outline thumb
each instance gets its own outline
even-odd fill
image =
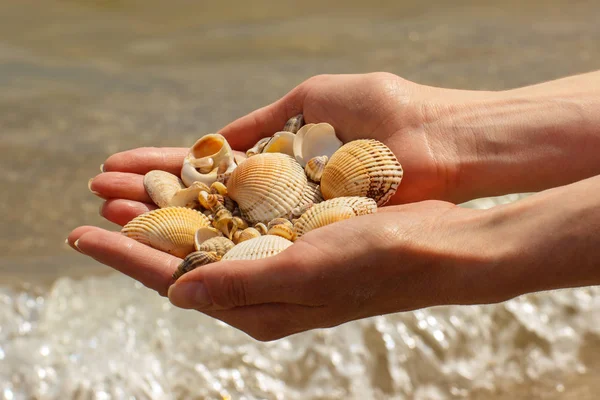
[[[303,105],[306,94],[307,84],[301,84],[277,101],[236,120],[221,129],[218,133],[224,136],[233,149],[244,151],[255,145],[261,138],[270,136],[277,132],[282,130],[288,119],[303,112]]]
[[[202,266],[184,275],[169,288],[168,295],[169,299],[173,305],[182,308],[205,310],[220,310],[266,303],[301,303],[301,289],[307,278],[299,276],[302,269],[297,260],[291,248],[277,255],[260,260],[242,261],[222,261]]]

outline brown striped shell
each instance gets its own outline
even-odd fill
[[[154,248],[178,257],[183,258],[194,251],[195,234],[197,230],[210,224],[209,219],[202,213],[188,208],[180,207],[168,207],[147,212],[133,219],[122,228],[121,233],[130,238]]]
[[[374,200],[366,197],[341,197],[339,198],[331,199],[315,205],[306,211],[296,222],[294,226],[295,234],[299,237],[314,229],[357,216],[371,214],[377,211],[377,206]]]
[[[292,242],[279,236],[271,235],[265,235],[259,237],[244,241],[238,244],[232,249],[226,253],[222,260],[254,260],[266,258],[278,254],[293,244]]]
[[[339,197],[357,196],[373,198],[379,207],[385,205],[395,193],[402,179],[403,173],[402,167],[393,153],[387,146],[380,142],[372,139],[362,139],[347,143],[334,153],[325,167],[320,184],[322,194],[326,200]]]
[[[216,262],[220,260],[222,256],[220,256],[214,252],[200,251],[195,251],[186,256],[184,260],[180,264],[177,269],[172,275],[172,279],[176,280],[180,277],[186,273],[191,271],[201,266]]]
[[[200,244],[197,251],[213,252],[217,254],[220,258],[224,255],[236,245],[229,239],[225,237],[214,237],[207,240]]]
[[[307,178],[301,166],[290,156],[279,153],[262,153],[249,158],[234,170],[226,185],[229,196],[239,205],[242,217],[252,224],[259,222],[266,223],[272,219],[278,217],[286,216],[301,200],[303,191],[307,183]]]

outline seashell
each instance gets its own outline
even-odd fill
[[[140,215],[129,222],[122,228],[121,233],[130,238],[154,248],[168,253],[178,257],[183,258],[194,250],[194,240],[196,232],[201,228],[210,225],[209,219],[202,213],[189,208],[179,207],[169,207],[154,210]]]
[[[290,227],[294,227],[293,226],[290,221],[286,218],[275,218],[268,223],[267,228],[268,229],[269,229],[276,225],[286,225]]]
[[[226,186],[222,183],[216,181],[211,184],[210,188],[210,192],[214,194],[218,194],[222,196],[227,196],[227,190]]]
[[[223,205],[224,205],[226,209],[233,213],[237,206],[235,202],[229,197],[224,197]]]
[[[357,216],[371,214],[376,212],[377,208],[376,202],[372,199],[364,197],[342,197],[324,201],[315,205],[309,209],[298,219],[294,225],[294,230],[298,238],[306,233],[314,229]]]
[[[294,138],[293,147],[293,151],[296,161],[300,163],[302,167],[306,166],[302,157],[302,145],[305,135],[310,129],[317,124],[310,123],[303,126],[296,134]]]
[[[301,206],[294,208],[288,217],[292,223],[293,224],[295,224],[294,220],[297,219],[315,204],[315,203],[311,202],[307,202],[309,203],[306,203]]]
[[[295,136],[292,132],[281,131],[274,134],[271,139],[266,145],[261,153],[282,153],[294,157],[293,148],[293,144]]]
[[[154,170],[145,174],[143,182],[146,191],[156,205],[162,208],[173,206],[178,207],[185,207],[194,208],[198,206],[198,193],[203,189],[207,187],[199,182],[196,183],[187,188],[178,177],[165,171],[158,170]]]
[[[211,226],[207,226],[201,228],[197,230],[194,236],[194,247],[196,251],[200,250],[200,246],[205,242],[210,239],[222,236],[220,231]]]
[[[220,237],[214,237],[209,239],[205,241],[199,246],[198,251],[212,252],[216,253],[220,258],[236,245],[229,239],[224,237],[218,236]]]
[[[274,218],[287,215],[301,200],[303,190],[307,183],[307,178],[299,164],[290,156],[279,153],[263,153],[250,158],[234,170],[227,184],[228,195],[239,205],[242,217],[250,223],[267,222]]]
[[[305,167],[305,172],[308,178],[315,182],[320,182],[321,177],[325,167],[329,159],[328,156],[318,156],[313,158],[308,161]]]
[[[285,131],[290,132],[294,134],[298,132],[300,128],[304,125],[304,119],[303,114],[299,114],[289,119],[284,126],[283,131]]]
[[[403,173],[402,167],[393,153],[387,146],[380,142],[372,139],[362,139],[350,142],[341,147],[330,159],[326,166],[321,179],[321,191],[325,199],[330,199],[338,197],[359,196],[373,198],[379,207],[385,205],[395,193],[402,179]]]
[[[288,226],[288,224],[276,224],[269,228],[267,235],[274,235],[282,237],[293,242],[296,238],[296,234],[290,221]]]
[[[244,241],[252,239],[261,236],[261,234],[257,229],[250,227],[247,228],[242,230],[240,230],[236,231],[233,236],[233,243],[238,244]]]
[[[253,227],[262,235],[266,235],[268,231],[268,230],[267,226],[263,223],[258,223]]]
[[[302,207],[307,204],[310,203],[316,204],[321,202],[324,200],[320,189],[320,185],[316,183],[309,181],[305,187],[302,193],[302,198],[297,207]]]
[[[197,181],[210,185],[217,180],[217,175],[229,173],[235,169],[237,165],[235,161],[233,151],[224,137],[219,134],[207,134],[198,140],[190,149],[184,160],[181,172],[181,177],[184,184],[189,187]]]
[[[320,123],[315,125],[308,130],[302,136],[296,135],[294,142],[294,155],[299,163],[304,167],[309,160],[316,157],[325,155],[330,158],[342,145],[342,142],[337,138],[333,126],[327,123]]]
[[[248,158],[258,154],[262,153],[264,148],[268,143],[271,139],[271,136],[260,139],[252,148],[251,148],[246,151],[246,155]]]
[[[216,262],[222,258],[213,252],[201,251],[195,251],[186,256],[182,263],[178,266],[177,270],[173,274],[171,279],[176,280],[186,273],[191,271],[201,266]]]
[[[271,235],[266,235],[241,242],[223,256],[222,260],[254,260],[266,258],[280,253],[293,244],[292,242],[279,236]]]

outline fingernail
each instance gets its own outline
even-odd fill
[[[91,193],[99,197],[101,197],[99,193],[93,190],[92,190],[91,186],[94,179],[95,178],[91,178],[88,182],[88,188]]]
[[[186,282],[178,284],[174,284],[169,287],[168,294],[169,299],[174,306],[185,308],[206,308],[212,304],[209,294],[205,286],[199,282]]]
[[[100,166],[100,170],[103,174],[105,172],[104,168],[104,164],[101,164]]]
[[[84,253],[77,247],[77,245],[78,239],[72,246],[68,239],[65,239],[65,244],[69,245],[68,246],[82,254]]]
[[[104,217],[103,214],[103,208],[105,204],[106,203],[102,203],[99,208],[99,213],[100,217]]]

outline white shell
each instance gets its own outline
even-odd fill
[[[184,160],[181,173],[182,182],[187,186],[191,186],[196,180],[209,186],[217,180],[217,175],[229,173],[234,170],[237,165],[235,161],[233,151],[224,137],[219,134],[207,134],[198,140],[190,149]]]
[[[297,162],[303,167],[304,167],[306,163],[302,155],[302,145],[304,138],[305,134],[316,124],[311,123],[305,125],[298,130],[294,138],[293,146],[293,150],[294,156]]]
[[[211,226],[207,226],[201,228],[197,230],[194,236],[194,246],[196,251],[200,250],[200,246],[206,241],[213,238],[222,236],[221,232]]]
[[[238,244],[223,256],[222,260],[254,260],[261,259],[276,255],[286,249],[293,244],[292,242],[279,236],[271,235],[265,235],[259,237],[244,241]]]
[[[152,170],[145,174],[143,181],[145,189],[151,199],[158,207],[162,208],[170,206],[171,200],[176,193],[186,187],[183,183],[177,176],[162,170]]]
[[[337,138],[333,126],[327,123],[320,123],[312,126],[304,132],[299,132],[312,124],[306,125],[300,130],[294,141],[294,155],[303,168],[309,160],[315,157],[324,156],[330,157],[344,144]]]
[[[271,139],[266,145],[263,149],[262,153],[281,153],[286,154],[293,157],[294,155],[293,149],[293,145],[295,134],[287,131],[281,131],[274,134]]]

